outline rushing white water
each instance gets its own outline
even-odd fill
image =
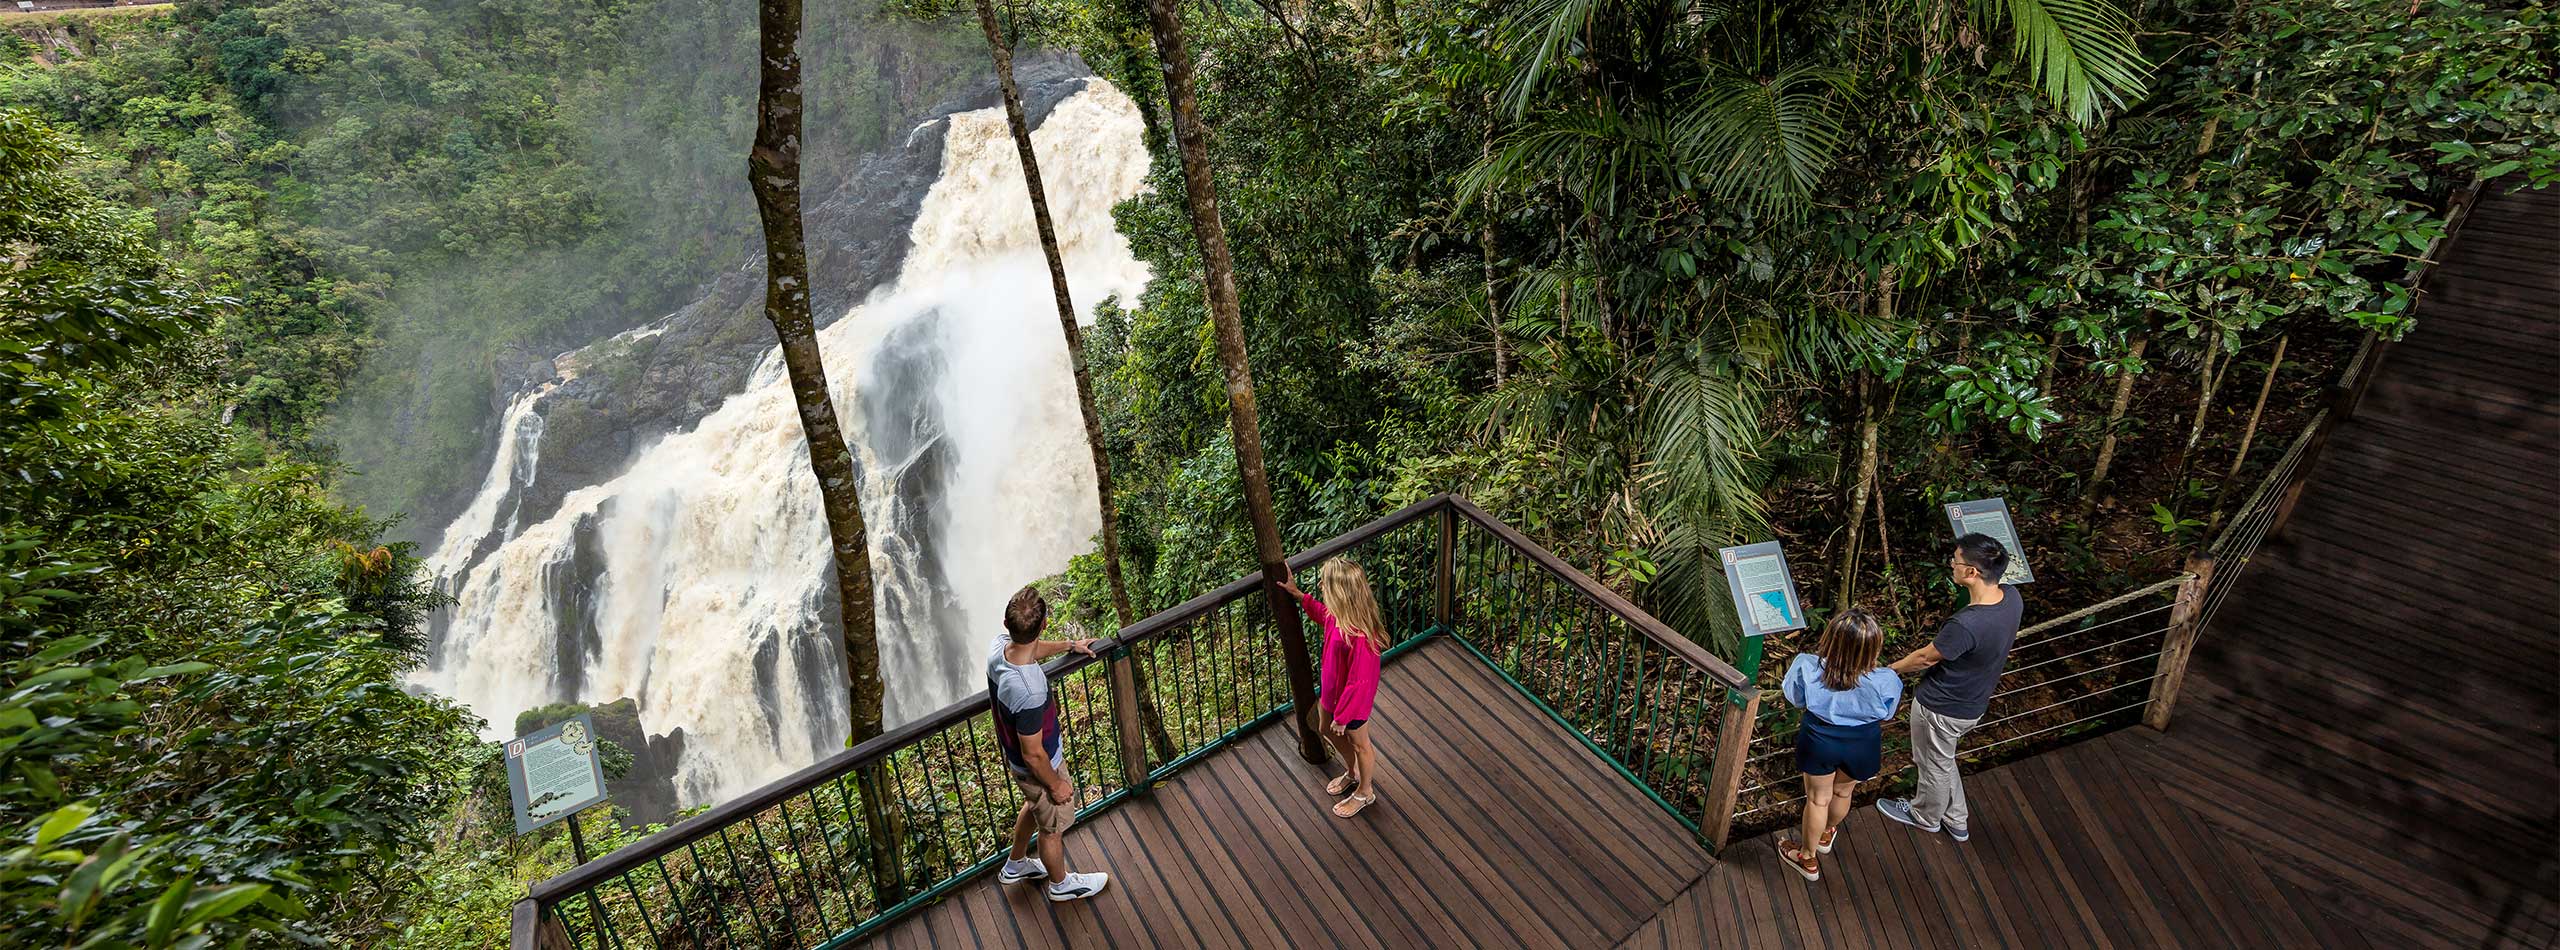
[[[520,711],[549,702],[637,697],[647,731],[687,733],[677,784],[684,805],[721,800],[841,746],[846,727],[826,530],[795,409],[776,349],[755,370],[746,389],[688,429],[641,449],[619,477],[571,492],[549,520],[519,527],[502,507],[535,462],[540,430],[531,395],[511,409],[492,473],[429,560],[457,599],[421,685],[463,701],[502,732]],[[820,334],[835,399],[864,468],[863,500],[881,601],[880,642],[892,724],[945,704],[978,686],[979,657],[1013,588],[1062,569],[1099,531],[1092,475],[1053,297],[1001,109],[952,116],[941,171],[911,229],[912,247],[896,282]],[[1112,294],[1133,300],[1150,276],[1113,227],[1109,208],[1140,189],[1147,165],[1136,106],[1097,80],[1055,109],[1033,136],[1080,313]],[[504,539],[488,556],[471,559],[495,535]]]

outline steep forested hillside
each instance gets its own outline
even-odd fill
[[[0,34],[0,104],[33,109],[83,139],[91,152],[73,172],[114,200],[152,209],[172,256],[211,286],[248,304],[216,331],[230,354],[231,416],[285,449],[346,462],[348,495],[376,510],[436,525],[474,485],[450,474],[486,454],[498,381],[532,362],[657,318],[697,296],[710,278],[756,259],[756,228],[741,169],[752,108],[753,10],[745,5],[687,0],[509,3],[186,0],[167,17],[61,20]],[[823,195],[866,149],[905,133],[909,115],[949,95],[983,61],[963,32],[880,17],[859,4],[816,11],[811,36],[811,192]]]

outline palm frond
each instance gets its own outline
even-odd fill
[[[1723,588],[1716,551],[1769,529],[1758,455],[1763,436],[1759,377],[1749,369],[1713,355],[1716,349],[1693,342],[1656,365],[1641,423],[1649,456],[1646,494],[1650,519],[1657,531],[1655,559],[1660,572],[1648,590],[1656,612],[1675,627],[1728,651],[1738,631]]]
[[[1578,35],[1592,22],[1605,0],[1529,0],[1506,16],[1497,31],[1503,45],[1517,49],[1511,57],[1515,65],[1500,97],[1501,108],[1514,117],[1527,115],[1531,103],[1566,56]]]
[[[1853,77],[1842,69],[1793,66],[1766,80],[1732,77],[1713,81],[1681,108],[1671,136],[1684,163],[1699,173],[1716,197],[1741,204],[1755,215],[1790,217],[1807,209],[1822,174],[1831,168],[1841,140],[1842,126],[1828,94],[1849,88]]]
[[[1675,159],[1659,124],[1644,116],[1624,114],[1604,103],[1542,114],[1498,140],[1496,149],[1460,176],[1458,194],[1461,209],[1494,189],[1524,190],[1543,182],[1558,182],[1596,213],[1606,218],[1615,213],[1620,196],[1635,193],[1651,180],[1663,180],[1679,174]]]
[[[1976,20],[2004,19],[2013,34],[2012,56],[2025,62],[2046,98],[2082,125],[2095,123],[2103,109],[2119,108],[2142,94],[2150,67],[2138,51],[2127,17],[2108,0],[1973,0]]]

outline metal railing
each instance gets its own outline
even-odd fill
[[[1460,641],[1658,804],[1712,846],[1721,846],[1732,799],[1719,796],[1712,766],[1720,739],[1738,732],[1730,700],[1746,680],[1738,670],[1462,500],[1456,504],[1465,518],[1455,549]]]
[[[2166,728],[2195,642],[2227,599],[2264,541],[2281,526],[2335,423],[2352,411],[2380,358],[2380,345],[2369,335],[2332,387],[2333,405],[2318,412],[2267,470],[2246,500],[2182,573],[2021,630],[1988,713],[1959,749],[1958,756],[1980,768],[2023,757],[2064,739],[2141,722]],[[1792,751],[1802,711],[1780,701],[1759,715],[1745,762],[1736,828],[1756,832],[1787,826],[1802,800]],[[1887,732],[1886,771],[1869,787],[1884,793],[1905,787],[1912,775],[1907,738]],[[1795,653],[1809,644],[1810,631],[1764,646],[1770,662],[1760,681],[1773,689]]]
[[[1959,749],[1959,758],[1989,764],[2034,751],[2033,740],[2053,739],[2132,724],[2152,698],[2140,689],[2152,687],[2175,633],[2192,620],[2180,615],[2178,594],[2196,592],[2197,574],[2184,573],[2021,630],[1987,712]],[[1762,712],[1749,752],[1736,827],[1755,832],[1786,826],[1803,798],[1794,759],[1794,743],[1803,711],[1779,701]],[[1870,788],[1896,789],[1912,775],[1907,739],[1888,730],[1885,771]],[[1772,672],[1781,674],[1799,648],[1810,645],[1808,636],[1786,644],[1768,644]]]
[[[531,888],[513,912],[516,949],[648,947],[839,947],[971,880],[1001,859],[1019,796],[1002,765],[982,692]],[[1745,734],[1730,698],[1744,682],[1740,673],[1465,500],[1443,495],[1424,500],[1288,559],[1299,579],[1327,557],[1349,553],[1366,567],[1389,627],[1402,633],[1389,656],[1451,632],[1703,839],[1721,844],[1732,799],[1708,776],[1717,759],[1709,747]],[[1140,621],[1096,646],[1099,657],[1070,655],[1049,666],[1064,722],[1068,772],[1078,784],[1079,815],[1092,816],[1292,710],[1281,636],[1257,573]]]

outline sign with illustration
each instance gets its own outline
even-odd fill
[[[1974,533],[1984,534],[1998,540],[2011,556],[2001,584],[2022,584],[2034,582],[2034,578],[2018,538],[2010,512],[2002,498],[1991,498],[1949,504],[1945,506],[1951,527],[1956,537]]]
[[[1799,597],[1779,542],[1770,541],[1721,549],[1720,559],[1745,637],[1803,629],[1807,626]]]
[[[504,757],[509,781],[517,834],[525,834],[566,817],[605,799],[604,776],[596,744],[596,735],[588,715],[583,713],[506,744]]]

